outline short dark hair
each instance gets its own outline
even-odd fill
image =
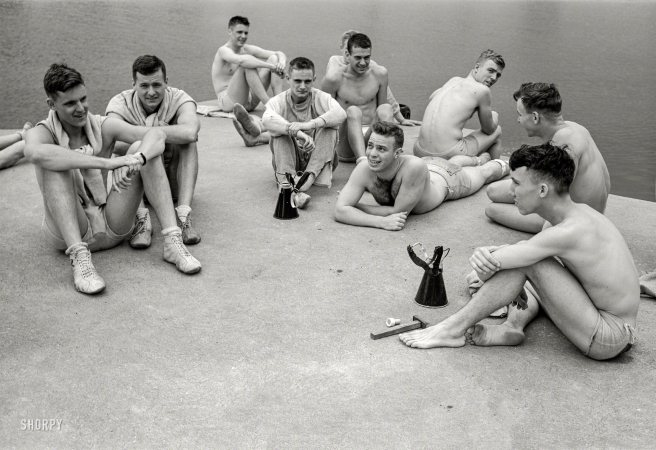
[[[521,85],[520,89],[513,94],[513,97],[516,101],[520,99],[527,112],[539,111],[545,113],[560,114],[562,109],[562,99],[555,84],[539,83],[532,83],[528,82]]]
[[[404,133],[402,128],[397,125],[393,123],[384,121],[376,122],[372,125],[373,132],[382,136],[389,137],[393,137],[396,146],[394,150],[398,149],[403,147],[404,141]]]
[[[482,52],[477,61],[477,63],[482,63],[486,60],[491,60],[501,68],[505,68],[505,62],[502,56],[494,51],[489,49],[483,52]]]
[[[157,57],[152,55],[144,55],[137,58],[134,62],[132,68],[133,80],[136,80],[136,74],[139,73],[143,75],[151,75],[161,69],[165,80],[166,78],[166,67],[163,61]]]
[[[240,16],[234,16],[230,19],[228,24],[229,28],[233,28],[235,26],[240,24],[248,27],[250,26],[250,22],[249,21],[246,17]]]
[[[303,57],[298,57],[293,59],[289,63],[288,69],[290,76],[293,69],[300,70],[312,70],[313,74],[315,73],[315,68],[314,64],[310,59]]]
[[[371,40],[365,34],[361,33],[355,33],[350,36],[347,43],[347,48],[350,54],[354,46],[364,49],[371,49],[372,45]]]
[[[52,98],[56,98],[58,92],[64,92],[79,85],[84,85],[84,80],[79,72],[65,64],[54,63],[48,69],[44,77],[44,88],[47,95]]]
[[[521,167],[526,167],[531,173],[533,179],[540,179],[548,181],[553,185],[557,194],[560,195],[569,191],[569,187],[574,179],[575,167],[575,163],[566,146],[558,146],[550,141],[536,146],[523,145],[511,155],[509,163],[510,167],[513,171]]]

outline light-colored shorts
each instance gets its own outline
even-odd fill
[[[437,157],[424,157],[421,159],[426,162],[429,171],[439,175],[446,180],[448,192],[445,200],[454,200],[471,195],[471,180],[467,174],[462,171],[462,167],[450,162],[443,158]]]
[[[414,155],[421,158],[426,157],[439,157],[448,159],[454,156],[460,155],[471,156],[478,156],[478,150],[479,148],[477,139],[470,134],[470,135],[465,136],[460,140],[450,149],[444,152],[431,153],[423,149],[419,143],[417,138],[413,147],[413,151]]]
[[[596,360],[604,360],[613,358],[625,352],[630,350],[634,342],[635,328],[624,322],[616,316],[610,313],[600,310],[595,330],[590,339],[590,344],[588,350],[585,355]]]
[[[218,105],[221,110],[225,112],[232,112],[236,103],[228,96],[227,89],[218,94]],[[245,105],[241,105],[249,112],[253,111],[259,103],[259,99],[256,104],[250,91],[249,93],[248,99]]]
[[[105,205],[99,206],[91,206],[84,209],[87,219],[87,231],[83,238],[83,242],[87,243],[90,251],[93,252],[112,248],[120,244],[131,236],[132,229],[123,235],[117,235],[108,226],[105,214]],[[65,250],[68,248],[64,240],[56,236],[54,232],[50,230],[44,217],[43,224],[43,231],[46,239],[56,250]]]

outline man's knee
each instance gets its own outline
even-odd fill
[[[347,116],[347,120],[351,121],[356,120],[357,120],[361,121],[362,117],[362,112],[360,108],[356,106],[351,106],[347,108],[346,112]]]
[[[139,148],[141,145],[141,141],[137,141],[132,144],[129,147],[126,153],[127,154],[132,154],[137,153]]]
[[[560,264],[556,258],[552,257],[548,257],[546,258],[526,267],[519,268],[530,280],[534,280],[540,275],[547,271],[555,269],[559,270],[563,268],[562,264]]]
[[[497,140],[501,137],[502,133],[502,130],[500,126],[498,126],[493,134],[493,135]]]
[[[271,56],[267,59],[268,64],[269,63],[274,64],[278,64],[279,60],[277,55],[275,54]]]
[[[393,119],[394,115],[393,109],[391,105],[386,103],[381,105],[376,109],[376,113],[380,121],[392,121],[389,119]]]

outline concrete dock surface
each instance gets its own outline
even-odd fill
[[[229,119],[202,117],[199,145],[200,170],[193,205],[194,226],[202,235],[201,243],[188,249],[204,264],[201,274],[186,277],[162,259],[163,239],[157,219],[153,217],[154,239],[150,249],[137,251],[126,245],[93,254],[93,263],[108,285],[104,293],[89,297],[75,291],[69,258],[45,245],[42,232],[43,205],[32,166],[24,162],[0,172],[0,205],[4,255],[0,260],[0,448],[216,448],[224,449],[587,448],[652,448],[656,439],[656,301],[641,298],[636,343],[631,351],[610,362],[597,362],[584,357],[547,318],[541,315],[527,328],[526,342],[516,347],[415,350],[406,347],[395,337],[372,341],[369,332],[384,330],[387,317],[399,318],[406,324],[416,313],[434,324],[454,313],[468,301],[465,276],[471,270],[467,259],[477,246],[516,242],[528,236],[491,223],[483,213],[488,201],[484,191],[465,199],[446,203],[428,214],[410,217],[404,230],[396,232],[342,225],[332,219],[336,198],[354,164],[339,164],[330,189],[311,187],[312,202],[297,220],[283,221],[272,218],[277,196],[269,146],[245,148]],[[606,213],[626,238],[639,271],[656,270],[656,203],[611,196]],[[420,241],[429,249],[439,244],[450,249],[443,270],[449,303],[442,309],[424,309],[413,302],[423,271],[409,260],[405,246]],[[406,153],[411,149],[419,128],[406,128]]]

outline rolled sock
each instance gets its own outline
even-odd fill
[[[187,205],[179,205],[179,206],[175,208],[177,214],[180,219],[181,222],[184,222],[191,211],[191,207]]]
[[[162,235],[167,236],[170,234],[177,233],[181,233],[181,229],[179,227],[175,226],[173,227],[171,227],[164,229],[161,231]]]
[[[83,247],[88,248],[88,244],[84,242],[81,242],[74,244],[67,248],[65,252],[66,255],[70,255],[75,248],[79,247]]]

